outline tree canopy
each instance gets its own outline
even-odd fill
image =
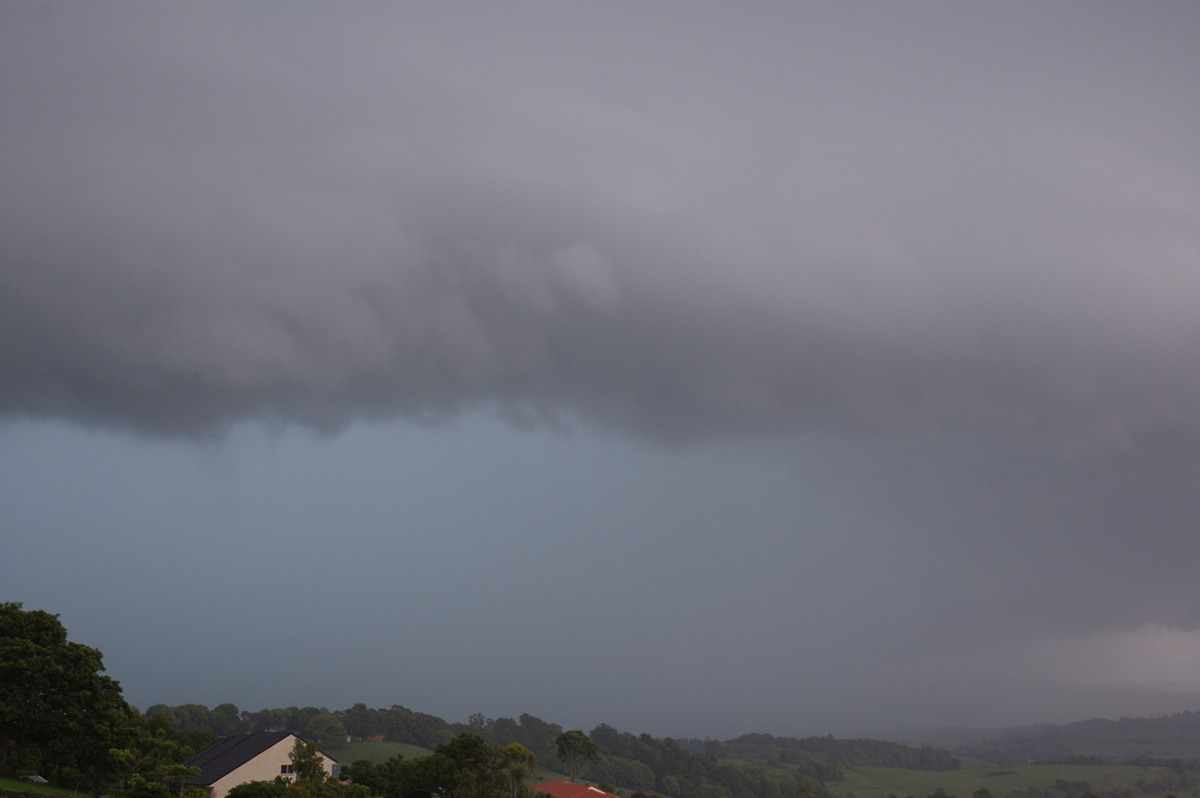
[[[570,780],[576,782],[589,764],[599,761],[600,755],[596,745],[582,730],[572,730],[561,733],[556,739],[556,752],[559,760],[567,766]]]
[[[289,754],[296,780],[303,782],[318,782],[325,781],[327,777],[323,758],[315,742],[307,741],[297,737],[292,750]]]
[[[67,632],[56,615],[40,610],[25,611],[21,602],[0,603],[0,772],[28,771],[55,774],[72,769],[95,780],[112,764],[106,753],[129,726],[129,708],[122,697],[119,682],[104,674],[101,651],[67,639]]]

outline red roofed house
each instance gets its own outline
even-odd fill
[[[280,775],[292,781],[292,764],[290,756],[298,737],[290,732],[258,732],[253,734],[233,735],[219,739],[187,760],[184,765],[201,768],[200,776],[183,783],[190,786],[200,786],[207,790],[209,798],[224,798],[233,787],[253,781],[270,781]],[[321,752],[322,761],[328,775],[337,776],[338,762]]]
[[[550,795],[554,798],[617,798],[612,794],[593,786],[565,781],[548,781],[530,787],[530,793]]]

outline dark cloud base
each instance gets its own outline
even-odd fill
[[[752,13],[684,5],[523,6],[408,6],[368,11],[275,6],[8,4],[0,17],[0,417],[115,431],[149,446],[234,441],[246,423],[352,439],[357,423],[393,420],[450,428],[482,412],[521,429],[568,429],[679,457],[644,478],[651,485],[713,451],[770,450],[785,478],[772,497],[811,489],[809,524],[727,521],[761,547],[744,567],[811,610],[812,638],[836,641],[817,673],[860,671],[875,685],[890,677],[863,665],[879,652],[835,627],[843,606],[863,607],[864,640],[897,645],[897,685],[929,665],[907,640],[950,654],[1051,637],[1200,624],[1194,589],[1200,465],[1200,219],[1195,6],[983,5],[953,16],[932,2],[849,12],[841,4],[759,5]],[[794,652],[756,625],[776,597],[712,568],[717,592],[697,596],[744,648],[760,647],[778,685]],[[689,552],[726,551],[727,529],[665,532],[689,507],[682,497],[643,534]],[[754,469],[755,480],[702,478],[730,488],[728,503],[753,517],[755,486],[780,477]],[[828,590],[811,562],[822,553],[855,577]],[[658,558],[676,593],[694,595],[673,551]],[[796,591],[781,562],[823,587]],[[700,662],[681,684],[703,686],[712,675]]]

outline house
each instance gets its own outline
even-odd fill
[[[548,795],[554,798],[617,798],[611,794],[594,786],[564,781],[547,781],[530,787],[530,793]]]
[[[209,798],[225,798],[233,787],[253,781],[270,781],[280,776],[292,781],[292,764],[290,756],[298,737],[290,732],[257,732],[252,734],[234,735],[219,739],[187,760],[184,765],[201,768],[200,776],[182,783],[188,786],[200,786],[207,790]],[[326,772],[336,778],[339,770],[338,762],[321,752]]]

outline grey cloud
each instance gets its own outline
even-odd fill
[[[661,439],[830,427],[871,432],[983,432],[1056,442],[1084,453],[1174,448],[1190,461],[1197,437],[1200,192],[1194,150],[1170,131],[1199,123],[1191,96],[1198,69],[1175,33],[1180,8],[1167,6],[1125,31],[1126,15],[1105,6],[1068,32],[1061,10],[956,18],[932,3],[899,20],[818,6],[805,13],[767,4],[738,19],[624,6],[508,18],[407,8],[375,18],[286,7],[86,10],[48,3],[48,15],[8,9],[3,60],[4,158],[1,406],[7,415],[47,416],[171,435],[207,434],[241,419],[274,418],[333,428],[359,417],[446,418],[468,407],[501,406],[515,418],[608,423]],[[712,61],[700,42],[741,60]]]
[[[385,705],[400,683],[427,687],[428,712],[464,716],[501,694],[518,703],[493,710],[701,735],[763,730],[822,732],[870,722],[1029,720],[1053,706],[1099,712],[1088,691],[1106,672],[1078,652],[1134,649],[1152,623],[1194,648],[1200,613],[1194,587],[1200,493],[1200,198],[1198,10],[1192,4],[1049,4],[627,3],[296,4],[0,3],[0,403],[10,471],[0,483],[14,557],[63,560],[58,581],[30,571],[27,600],[65,601],[100,568],[115,575],[75,604],[148,702],[207,700],[353,703],[364,696],[286,696],[300,684],[164,666],[156,657],[183,634],[259,643],[299,578],[321,573],[348,598],[386,584],[385,599],[354,607],[362,625],[395,629],[394,606],[424,606],[397,635],[332,663],[302,651],[316,691],[351,660]],[[584,630],[597,649],[640,653],[565,669],[596,687],[585,696],[557,681],[562,655],[529,660],[548,627],[575,630],[570,606],[548,606],[546,596],[568,591],[605,609]],[[176,590],[180,561],[213,573],[217,607],[264,595],[255,613],[216,612]],[[521,427],[578,429],[572,443],[479,421],[480,410]],[[332,628],[348,613],[318,590],[306,608]],[[177,611],[129,599],[145,578]],[[218,564],[212,538],[247,549],[243,562]],[[498,637],[512,606],[538,621]],[[332,574],[328,563],[361,550],[379,555]],[[357,424],[385,419],[444,427]],[[313,442],[303,427],[342,434]],[[489,644],[488,673],[471,673]],[[290,567],[263,569],[286,550]]]

